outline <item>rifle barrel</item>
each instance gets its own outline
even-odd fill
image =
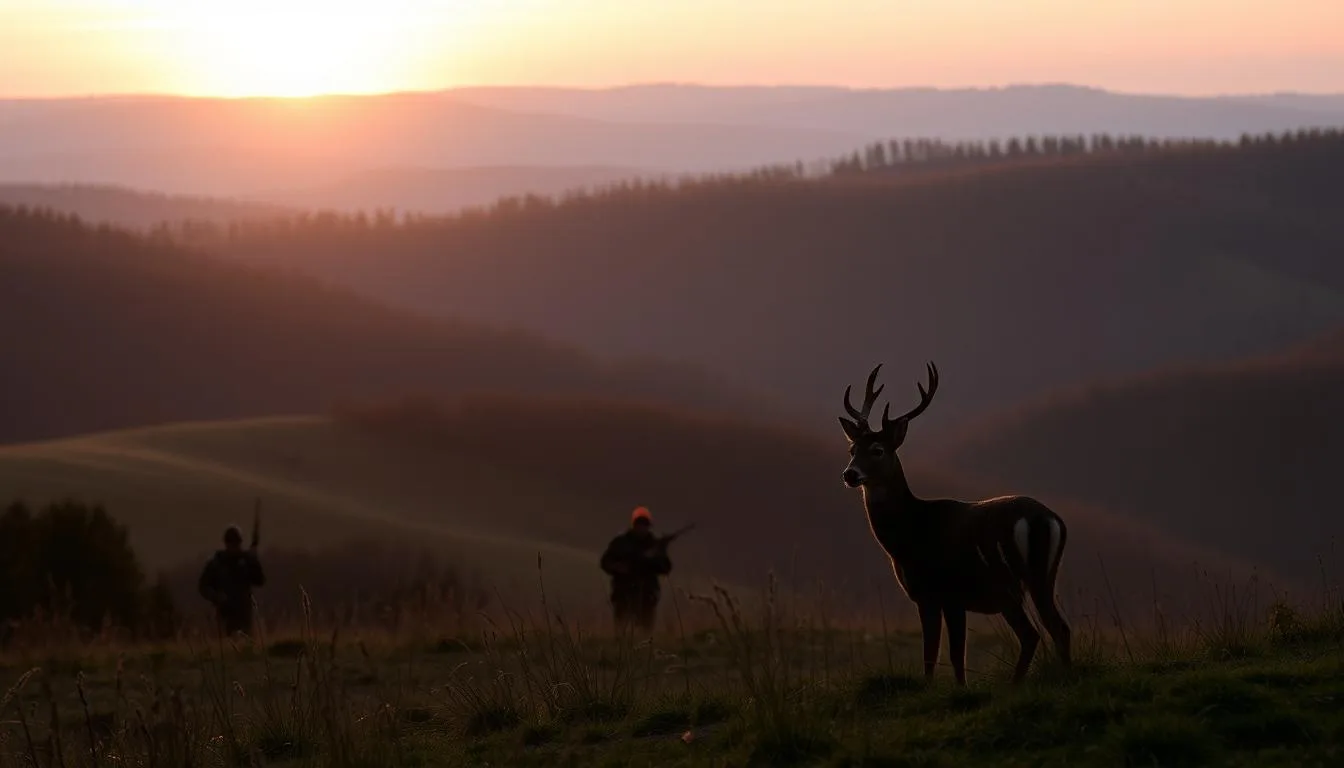
[[[680,536],[688,532],[694,528],[696,524],[692,523],[681,528],[669,534],[660,537],[660,543],[666,544],[671,542]]]
[[[260,513],[261,505],[261,500],[258,496],[254,503],[254,520],[252,529],[251,548],[256,550],[259,545]]]

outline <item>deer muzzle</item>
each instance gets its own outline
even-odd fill
[[[847,467],[842,474],[842,479],[846,486],[850,488],[857,488],[862,483],[864,476],[860,471],[851,465]]]

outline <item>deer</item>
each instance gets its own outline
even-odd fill
[[[965,686],[966,614],[1002,615],[1019,642],[1020,650],[1011,681],[1016,685],[1025,677],[1041,638],[1026,610],[1025,598],[1029,595],[1064,667],[1070,666],[1070,629],[1055,600],[1055,584],[1067,537],[1067,528],[1060,516],[1038,500],[1017,494],[976,501],[919,498],[912,493],[897,453],[905,441],[910,423],[928,408],[938,388],[938,370],[931,360],[927,365],[929,388],[917,382],[921,402],[899,418],[890,418],[890,402],[883,409],[880,430],[871,429],[869,414],[885,385],[874,388],[882,363],[874,367],[867,380],[862,408],[855,409],[850,402],[851,387],[845,387],[844,404],[848,417],[839,419],[849,445],[850,461],[841,474],[845,486],[860,491],[872,534],[888,556],[900,588],[917,607],[923,638],[925,682],[931,682],[939,659],[942,624],[946,624],[951,664],[957,685]]]

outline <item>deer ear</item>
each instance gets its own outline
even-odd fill
[[[887,422],[884,426],[885,436],[894,446],[899,447],[904,441],[906,437],[909,424],[909,420],[905,418],[899,418],[895,420]]]
[[[847,438],[851,443],[856,441],[862,433],[860,425],[855,422],[842,417],[838,417],[841,426]]]

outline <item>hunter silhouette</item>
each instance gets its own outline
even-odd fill
[[[612,578],[610,598],[615,622],[618,628],[633,625],[647,632],[653,628],[661,590],[659,579],[671,572],[672,566],[667,550],[668,545],[681,532],[668,536],[655,536],[652,529],[652,519],[647,507],[638,507],[632,512],[630,529],[611,540],[601,558],[600,568]]]
[[[242,533],[236,526],[231,526],[224,534],[225,549],[217,551],[204,567],[198,582],[198,590],[203,597],[214,605],[223,631],[229,636],[240,632],[251,636],[253,607],[251,588],[265,585],[265,576],[254,548],[246,550],[242,549]]]

